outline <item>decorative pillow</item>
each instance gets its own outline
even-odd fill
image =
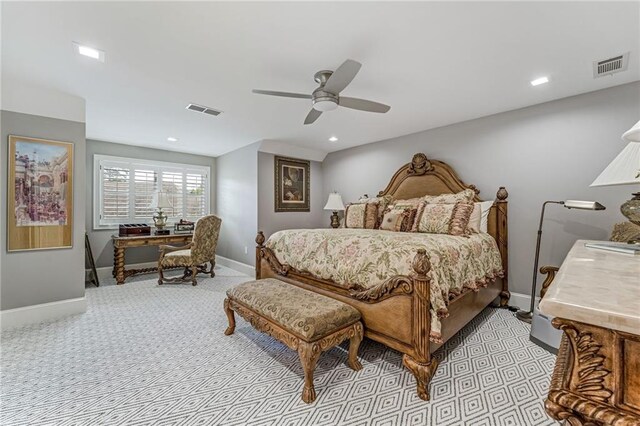
[[[474,207],[473,203],[439,204],[431,204],[425,201],[420,205],[412,231],[425,233],[446,234],[460,236],[467,234],[467,226]]]
[[[389,195],[382,196],[373,198],[362,198],[357,202],[352,204],[362,204],[366,203],[377,204],[378,208],[377,215],[377,223],[375,228],[377,228],[382,221],[385,211],[390,203],[393,201],[393,197]]]
[[[471,231],[476,233],[483,232],[487,233],[488,219],[489,212],[494,203],[493,201],[487,201],[483,202],[478,202],[474,203],[474,208],[469,221],[468,228]]]
[[[376,229],[378,222],[378,203],[369,202],[365,203],[348,205],[345,210],[345,228],[355,228]]]
[[[419,198],[415,198],[403,200],[396,200],[388,207],[392,209],[399,208],[405,209],[403,208],[416,209],[417,209],[419,205],[425,199],[422,197],[417,197]]]
[[[402,225],[408,215],[408,210],[393,209],[391,210],[388,209],[385,213],[383,217],[382,223],[380,225],[380,229],[383,230],[393,231],[397,232],[401,231]]]
[[[472,202],[475,195],[475,192],[471,189],[466,189],[462,191],[454,194],[443,194],[435,196],[428,195],[423,197],[423,200],[431,204],[444,204],[467,203]]]
[[[414,208],[410,209],[404,209],[407,214],[404,220],[403,221],[400,231],[403,232],[411,232],[417,213],[418,208]]]
[[[411,232],[415,219],[417,213],[417,209],[418,205],[422,202],[420,198],[417,198],[409,200],[399,200],[390,205],[385,212],[385,214],[390,211],[397,211],[406,213],[403,221],[401,225],[401,229],[398,231],[405,232]],[[413,206],[413,200],[417,200],[416,206]]]

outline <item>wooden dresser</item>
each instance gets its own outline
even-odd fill
[[[556,420],[566,420],[569,425],[640,425],[640,256],[629,255],[587,248],[584,240],[578,240],[570,251],[539,306],[544,314],[555,317],[552,324],[564,332],[545,405],[547,412]]]

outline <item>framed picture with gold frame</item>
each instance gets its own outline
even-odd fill
[[[310,162],[306,160],[302,160],[275,156],[275,186],[274,190],[275,194],[275,212],[310,212]]]
[[[73,143],[9,135],[9,142],[7,237],[8,251],[15,251],[68,248],[72,248],[73,208]]]

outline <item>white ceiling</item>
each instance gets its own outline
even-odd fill
[[[141,3],[54,3],[2,2],[2,68],[4,84],[17,78],[87,98],[87,138],[217,156],[264,138],[327,151],[333,151],[621,84],[640,80],[640,2],[440,3],[290,3]],[[360,72],[343,94],[383,102],[393,106],[388,114],[366,113],[343,108],[324,114],[315,124],[303,126],[311,101],[252,95],[252,88],[310,93],[316,86],[312,74],[321,69],[334,69],[349,57],[364,64]],[[593,80],[592,61],[631,51],[629,71]],[[105,64],[73,54],[72,40],[107,51]],[[225,111],[219,117],[213,117],[184,110],[190,101]],[[551,83],[531,88],[529,81],[546,74]],[[326,141],[332,134],[340,138],[336,144]],[[178,143],[167,142],[169,136],[180,138]]]

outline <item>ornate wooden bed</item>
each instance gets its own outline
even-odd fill
[[[256,240],[256,279],[273,277],[309,290],[332,297],[356,307],[361,313],[365,329],[365,336],[403,353],[403,363],[416,377],[418,396],[425,401],[429,399],[428,385],[437,367],[437,360],[430,356],[441,344],[434,344],[429,338],[431,329],[429,271],[431,266],[425,250],[418,250],[411,265],[415,273],[411,276],[396,275],[377,286],[365,291],[353,292],[331,281],[317,278],[280,263],[272,251],[264,246],[265,236],[259,230]],[[489,214],[488,231],[496,240],[504,269],[504,277],[497,279],[477,292],[467,291],[449,302],[449,317],[442,319],[442,339],[444,343],[499,296],[501,306],[506,306],[510,296],[507,277],[508,254],[507,233],[507,191],[501,186]],[[476,187],[463,183],[452,168],[444,162],[428,159],[423,153],[413,155],[412,162],[406,164],[396,172],[387,186],[378,196],[391,195],[397,199],[406,199],[423,196],[458,192],[471,187],[476,193],[475,200],[480,201]]]

